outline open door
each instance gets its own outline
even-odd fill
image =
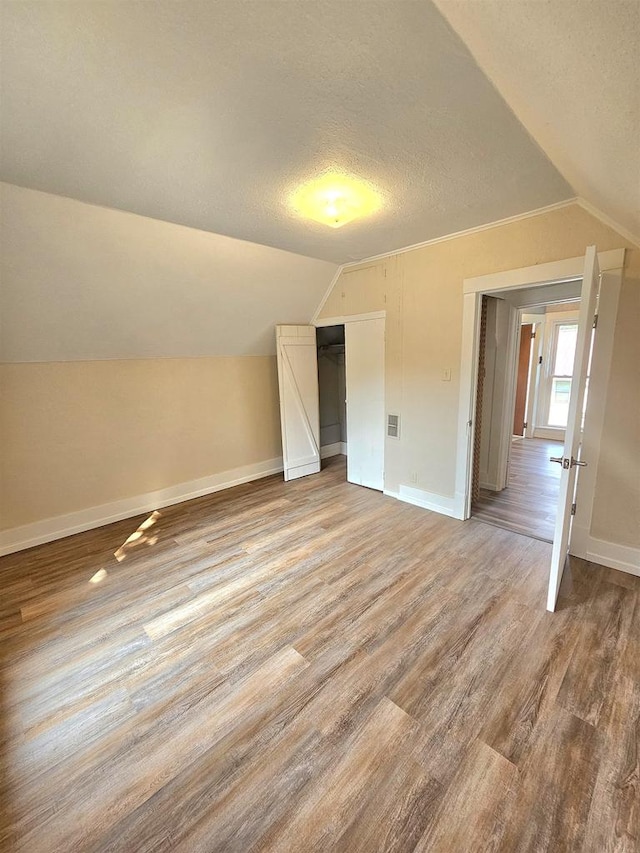
[[[552,553],[547,604],[547,609],[554,612],[568,552],[572,517],[572,509],[575,498],[578,468],[586,466],[589,462],[580,458],[585,395],[594,324],[596,302],[599,286],[599,271],[596,247],[591,245],[586,252],[582,286],[577,338],[563,453],[562,457],[551,457],[551,461],[562,465],[558,506]]]
[[[369,319],[345,323],[345,344],[347,431],[348,448],[347,463],[347,481],[381,491],[384,487],[384,454],[385,432],[384,379],[385,342],[384,337],[385,319]]]
[[[276,329],[277,357],[284,469],[284,479],[288,481],[320,471],[318,373],[315,326],[278,325]]]

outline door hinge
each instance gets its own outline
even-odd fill
[[[571,515],[574,516],[575,516],[576,512],[576,504],[574,501],[571,506]]]
[[[594,316],[594,318],[592,328],[595,329],[597,328],[598,322],[598,316],[597,312]]]
[[[542,356],[539,356],[538,363],[540,365],[542,365],[543,361],[543,360]]]
[[[535,339],[536,337],[536,333],[534,330],[531,334],[531,339]]]
[[[525,421],[523,423],[523,428],[526,429],[528,428],[528,423],[529,422]]]

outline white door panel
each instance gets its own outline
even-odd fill
[[[385,430],[384,389],[384,333],[385,323],[384,318],[350,322],[345,324],[345,347],[348,451],[347,460],[347,478],[349,482],[379,490],[384,489],[384,452]]]
[[[318,375],[315,326],[276,326],[278,371],[284,470],[285,481],[320,472]]]
[[[576,490],[576,484],[579,467],[587,464],[589,460],[581,460],[580,455],[582,436],[582,420],[590,352],[592,340],[595,309],[599,286],[599,272],[596,246],[591,246],[586,250],[578,325],[578,331],[563,455],[559,459],[562,469],[560,483],[560,491],[553,545],[548,594],[547,609],[554,611],[568,552],[572,518],[571,510]]]

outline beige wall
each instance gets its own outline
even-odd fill
[[[0,365],[0,529],[7,529],[157,490],[281,456],[275,358],[266,356],[249,356],[17,363]],[[420,489],[452,497],[454,488],[462,309],[462,278],[583,254],[585,245],[595,242],[601,250],[626,245],[623,239],[576,206],[401,254],[341,275],[321,314],[325,317],[387,309],[387,410],[402,412],[402,440],[387,443],[386,480],[391,491],[410,482],[410,473],[416,471]],[[592,530],[595,537],[633,546],[640,544],[638,528],[638,471],[640,250],[629,251],[620,306]],[[441,382],[442,369],[452,368],[452,382]]]
[[[411,473],[417,474],[417,487],[448,498],[454,495],[462,315],[462,281],[466,278],[578,256],[593,242],[601,250],[629,247],[619,308],[601,459],[597,480],[592,536],[632,547],[640,546],[639,508],[640,482],[638,431],[640,341],[638,307],[640,284],[640,251],[578,206],[572,206],[409,251],[362,267],[344,270],[319,315],[323,318],[387,310],[386,373],[386,409],[402,413],[402,440],[386,442],[385,485],[391,492],[411,482]],[[452,369],[452,382],[443,382],[441,378],[444,368]]]
[[[640,250],[635,250],[621,294],[616,329],[616,335],[610,377],[593,512],[592,535],[597,538],[635,547],[640,546]]]
[[[275,357],[254,357],[122,360],[16,364],[0,365],[0,529],[6,529],[160,489],[281,456],[278,398]]]
[[[268,469],[268,461],[281,456],[275,356],[275,323],[308,322],[338,266],[256,244],[11,185],[0,182],[0,420],[0,529],[4,530],[92,508],[256,464]]]
[[[275,324],[308,322],[337,270],[337,265],[249,242],[15,186],[0,182],[0,360],[7,362],[43,362],[80,360],[275,355]]]

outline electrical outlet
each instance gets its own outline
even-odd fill
[[[410,477],[410,482],[415,485],[418,481],[418,476],[416,472],[411,472]]]

